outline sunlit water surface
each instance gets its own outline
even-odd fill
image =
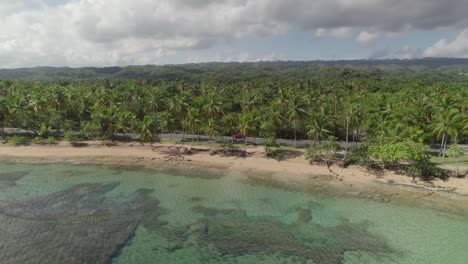
[[[364,200],[338,197],[328,198],[310,193],[294,192],[251,184],[238,178],[208,176],[201,173],[167,172],[82,165],[44,165],[0,164],[0,263],[202,263],[440,263],[461,264],[468,263],[468,221],[460,217],[446,215],[425,209],[406,207]]]

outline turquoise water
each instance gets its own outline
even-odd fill
[[[223,263],[442,263],[461,264],[468,263],[468,219],[442,214],[426,209],[341,197],[325,197],[311,193],[295,192],[252,184],[238,178],[207,175],[202,173],[168,172],[95,166],[62,164],[46,165],[2,164],[0,170],[0,263]]]

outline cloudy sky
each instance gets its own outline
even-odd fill
[[[191,62],[232,61],[289,60],[394,58],[443,57],[468,57],[468,5],[466,0],[218,0],[0,0],[0,68],[40,66],[96,66],[183,63]]]

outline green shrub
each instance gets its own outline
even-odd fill
[[[436,178],[440,178],[444,175],[443,170],[437,167],[435,163],[432,162],[428,159],[423,159],[408,165],[406,171],[409,176],[413,177],[413,181],[418,177],[423,179],[424,180],[429,180],[435,177]]]
[[[288,151],[280,148],[275,148],[267,146],[266,148],[265,146],[265,152],[267,157],[272,158],[279,161],[282,160],[286,159],[288,155]]]
[[[276,147],[278,146],[276,142],[276,138],[274,137],[269,137],[265,139],[264,144],[267,147]]]
[[[47,145],[52,145],[57,143],[55,138],[53,137],[44,138],[40,137],[37,137],[33,139],[32,142],[36,144]]]
[[[369,145],[364,143],[358,146],[349,149],[346,156],[345,162],[348,164],[357,164],[362,166],[367,167],[371,164],[370,160],[369,149]]]
[[[110,139],[111,138],[107,135],[102,135],[97,138],[99,141],[106,141]]]
[[[91,139],[95,138],[96,135],[99,134],[100,130],[100,127],[94,123],[92,122],[85,122],[87,121],[81,123],[80,131],[85,139]]]
[[[390,143],[378,145],[373,145],[369,147],[369,156],[381,163],[384,167],[388,167],[392,165],[398,164],[400,162],[406,162],[415,163],[421,161],[429,160],[429,147],[421,143],[408,140],[402,142],[394,143]]]
[[[439,168],[430,160],[429,147],[421,143],[409,140],[395,143],[388,143],[377,145],[371,145],[368,149],[368,154],[372,160],[374,160],[383,167],[388,169],[397,168],[403,168],[407,175],[413,177],[413,180],[418,177],[424,180],[428,180],[434,177],[440,177],[444,176],[443,171]]]
[[[51,128],[45,125],[46,124],[41,124],[40,129],[39,127],[38,135],[43,138],[47,137],[50,132]]]
[[[340,149],[339,145],[334,137],[330,137],[327,143],[307,148],[305,154],[305,158],[310,161],[327,161],[333,159],[336,152]]]
[[[232,142],[228,141],[229,142],[226,142],[222,144],[221,143],[221,148],[226,151],[235,151],[239,149],[239,147],[235,146]]]
[[[64,136],[64,140],[65,140],[71,143],[78,143],[80,140],[79,136],[75,133],[72,131],[68,131]]]
[[[15,145],[26,145],[30,143],[31,139],[29,137],[23,136],[13,135],[15,136],[7,137],[6,139],[8,143]]]

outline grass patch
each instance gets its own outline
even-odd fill
[[[15,135],[6,138],[6,142],[16,146],[21,145],[26,145],[30,144],[31,140],[31,138],[24,136]]]
[[[63,138],[64,140],[69,142],[73,144],[76,143],[77,143],[81,140],[79,136],[75,133],[71,131],[70,131],[66,133]]]
[[[439,157],[431,157],[431,161],[437,164],[442,165],[446,164],[449,165],[454,165],[458,162],[457,161],[455,158],[451,158],[445,157],[447,158]],[[468,166],[468,155],[464,155],[458,159],[459,164],[462,165],[462,164]]]
[[[43,138],[41,137],[37,137],[32,140],[33,143],[43,145],[53,145],[57,144],[56,138],[52,137]]]

